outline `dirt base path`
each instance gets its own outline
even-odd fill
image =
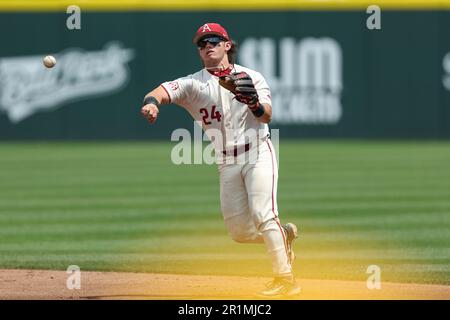
[[[166,299],[257,299],[261,299],[255,293],[262,289],[269,278],[239,277],[223,276],[202,276],[140,273],[94,272],[81,272],[81,289],[68,290],[67,285],[68,274],[63,271],[39,270],[0,270],[0,299]],[[299,300],[314,299],[450,299],[450,286],[439,285],[403,284],[382,282],[380,290],[368,290],[365,282],[352,281],[316,280],[298,279],[299,283],[302,287],[302,293],[294,298]]]

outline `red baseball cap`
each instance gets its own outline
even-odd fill
[[[220,24],[216,23],[206,23],[200,27],[197,31],[193,39],[193,43],[196,45],[200,38],[201,38],[206,35],[214,35],[219,36],[224,38],[228,41],[230,41],[230,39],[227,32]]]

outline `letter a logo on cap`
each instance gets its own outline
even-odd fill
[[[211,30],[209,26],[207,25],[209,24],[206,24],[203,26],[202,33],[208,31],[212,32],[211,31]]]

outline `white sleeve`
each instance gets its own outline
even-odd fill
[[[180,105],[184,105],[187,101],[188,97],[191,96],[190,92],[193,87],[193,80],[191,76],[183,77],[175,80],[162,83],[161,85],[165,90],[169,96],[171,102]]]
[[[257,91],[260,104],[261,103],[265,103],[271,105],[272,105],[271,98],[271,94],[269,86],[265,79],[260,73],[256,73],[256,78],[254,81],[255,87]]]

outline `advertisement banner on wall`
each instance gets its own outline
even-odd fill
[[[230,35],[238,44],[238,63],[261,72],[270,85],[273,108],[272,128],[280,128],[282,137],[371,138],[450,138],[450,44],[449,11],[382,11],[380,23],[368,22],[370,15],[365,11],[351,11],[201,12],[165,12],[143,11],[83,12],[79,28],[69,28],[66,12],[0,12],[0,39],[9,46],[0,46],[0,139],[169,139],[171,131],[180,127],[193,128],[191,118],[185,110],[171,105],[162,107],[158,123],[150,127],[140,117],[139,111],[144,95],[161,83],[194,73],[202,68],[192,37],[199,26],[206,22],[217,21],[227,28]],[[51,69],[45,69],[41,60],[48,54],[54,55],[58,63]]]

